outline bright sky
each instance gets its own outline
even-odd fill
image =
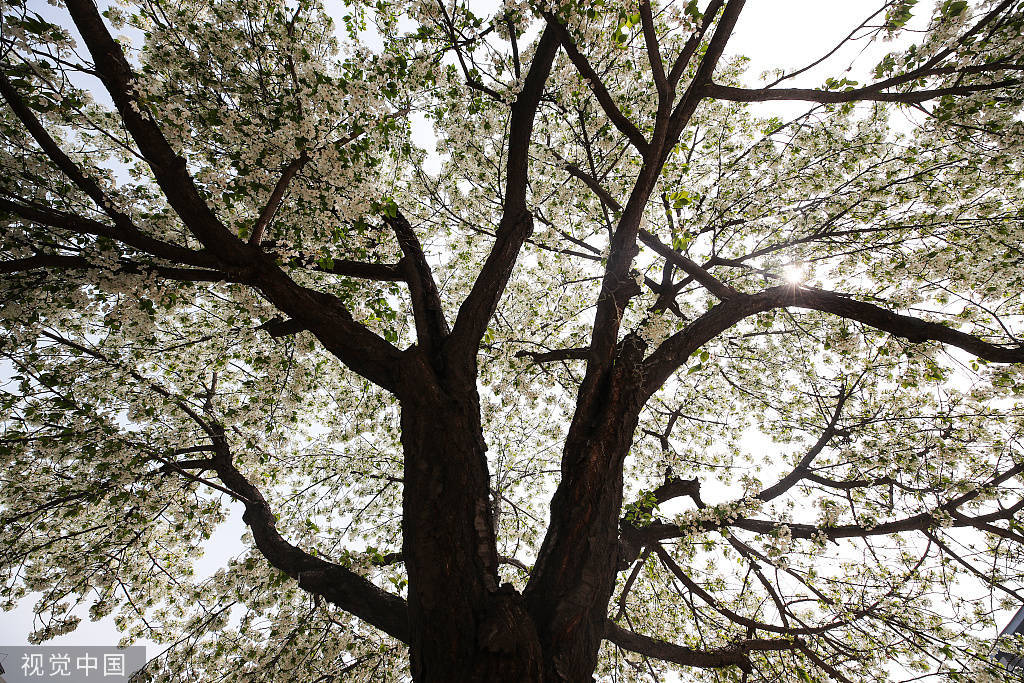
[[[843,39],[847,33],[882,4],[876,0],[748,0],[727,53],[732,55],[743,54],[751,59],[748,75],[748,85],[757,85],[760,72],[776,68],[791,70],[802,67],[824,55]],[[889,51],[895,49],[894,44],[878,42],[857,57],[864,44],[842,50],[821,66],[792,81],[788,85],[811,87],[820,85],[827,75],[843,75],[856,80],[864,80],[864,73]],[[205,545],[205,554],[196,561],[197,575],[206,576],[225,564],[228,558],[241,550],[240,539],[243,528],[239,508]],[[83,621],[76,631],[48,642],[54,645],[103,645],[115,643],[121,638],[109,617],[97,622],[89,622],[82,609]],[[33,619],[32,599],[26,599],[13,611],[0,618],[0,645],[24,645]],[[804,111],[808,105],[802,104],[759,105],[774,114],[786,115]],[[918,15],[927,18],[933,2],[920,2],[916,8]],[[474,3],[474,9],[481,12],[498,4],[494,1]],[[152,643],[142,642],[151,658],[162,649]],[[854,57],[858,59],[858,70],[847,75],[845,71]],[[55,8],[45,7],[46,17],[54,17]],[[430,132],[422,129],[425,137]]]

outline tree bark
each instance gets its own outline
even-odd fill
[[[634,337],[628,337],[619,347],[613,370],[605,380],[597,383],[592,395],[579,397],[578,409],[569,430],[563,455],[561,480],[552,499],[550,523],[525,595],[530,613],[536,623],[543,651],[545,681],[572,682],[591,681],[608,618],[607,607],[615,586],[618,568],[619,518],[622,501],[623,465],[633,441],[641,404],[637,398],[637,365],[646,348]]]
[[[402,400],[402,441],[405,457],[403,512],[403,553],[409,581],[410,657],[413,680],[427,682],[490,681],[527,682],[542,680],[541,649],[535,627],[526,610],[523,598],[510,584],[498,585],[498,558],[492,516],[488,470],[475,383],[456,391],[442,385],[424,363],[422,393]]]

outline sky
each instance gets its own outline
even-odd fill
[[[743,54],[750,59],[746,85],[753,86],[759,84],[759,73],[780,67],[788,71],[802,67],[824,55],[843,39],[850,30],[875,10],[880,3],[875,0],[748,0],[727,51],[727,55]],[[864,74],[887,52],[896,48],[895,44],[878,41],[858,56],[863,44],[839,52],[821,66],[790,82],[791,86],[813,87],[821,84],[827,75],[845,75],[856,80],[864,80]],[[226,564],[227,559],[241,550],[240,538],[243,531],[240,509],[233,509],[230,517],[202,548],[197,548],[196,572],[199,577],[207,576]],[[104,645],[116,643],[121,637],[109,616],[95,623],[89,621],[82,610],[82,625],[74,632],[47,642],[53,645]],[[0,645],[23,645],[33,626],[32,598],[22,601],[15,611],[0,615]],[[771,103],[760,106],[766,114],[789,115],[803,112],[808,105]],[[430,131],[421,124],[416,131],[424,147],[431,148]],[[916,8],[919,17],[928,17],[933,2],[921,1]],[[141,642],[151,658],[163,649],[150,642]],[[470,3],[474,10],[483,13],[496,2]],[[849,73],[845,71],[855,57],[860,68]],[[45,15],[54,21],[56,9],[47,5]],[[333,12],[340,9],[340,5],[327,0],[328,9]],[[39,4],[39,11],[44,12],[42,0],[29,0],[30,5]]]

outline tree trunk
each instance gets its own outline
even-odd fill
[[[405,458],[403,512],[403,554],[409,579],[410,659],[413,678],[417,681],[454,683],[459,681],[526,682],[542,680],[541,650],[535,629],[520,595],[508,584],[498,586],[497,557],[485,447],[481,427],[478,395],[474,386],[457,393],[441,387],[428,370],[421,395],[402,398],[402,441]]]
[[[628,452],[636,420],[624,423],[606,422],[590,439],[572,445],[572,458],[607,465],[585,469],[578,478],[563,479],[551,501],[551,529],[545,539],[534,570],[537,581],[531,580],[526,595],[530,612],[537,624],[544,654],[546,681],[590,681],[605,632],[608,604],[614,589],[618,565],[619,514],[622,501],[622,462]]]
[[[540,637],[545,665],[545,681],[590,682],[607,623],[607,607],[614,590],[618,568],[619,522],[622,501],[623,465],[632,443],[641,404],[637,402],[635,368],[644,351],[636,339],[622,345],[611,375],[588,395],[581,396],[567,438],[563,455],[561,480],[552,499],[549,527],[524,596]]]
[[[639,412],[636,368],[644,349],[637,339],[623,345],[608,377],[581,396],[563,453],[562,478],[552,500],[550,524],[524,598],[508,584],[498,586],[498,562],[488,470],[474,372],[451,373],[443,380],[423,355],[406,369],[419,377],[417,393],[401,397],[404,460],[403,553],[409,578],[410,660],[414,681],[485,681],[489,683],[574,683],[592,680],[617,573],[623,463],[631,446]]]

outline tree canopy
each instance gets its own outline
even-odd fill
[[[4,0],[0,65],[0,320],[0,421],[0,572],[7,609],[35,593],[39,642],[75,629],[81,610],[167,647],[146,668],[152,680],[574,681],[682,680],[733,681],[1003,680],[992,649],[996,621],[1024,603],[1024,221],[1023,4],[1018,0],[863,3],[863,18],[832,51],[804,68],[751,74],[732,37],[744,0],[511,1],[483,8],[463,0],[331,3],[332,16],[315,0],[58,0]],[[194,576],[196,551],[233,509],[244,509],[244,551],[209,578]],[[804,104],[790,117],[766,109],[769,100]]]

